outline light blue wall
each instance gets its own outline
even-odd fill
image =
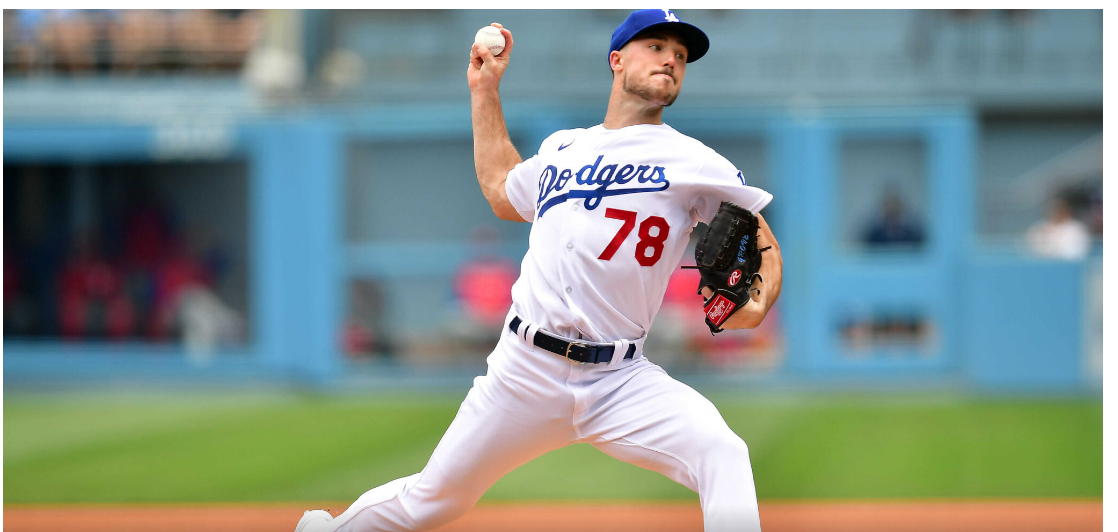
[[[731,146],[737,138],[764,152],[766,186],[775,194],[779,217],[774,223],[785,257],[784,319],[788,353],[777,378],[871,380],[914,377],[982,386],[1068,388],[1083,386],[1080,350],[1081,265],[1032,262],[1021,258],[986,259],[973,244],[976,119],[966,107],[926,108],[778,110],[692,108],[672,109],[665,119],[680,131]],[[73,345],[5,341],[5,378],[8,383],[61,377],[97,379],[133,375],[156,379],[241,377],[330,383],[343,375],[344,367],[337,339],[344,303],[343,288],[351,276],[374,274],[395,283],[417,274],[440,275],[466,257],[466,248],[427,242],[394,242],[382,239],[346,244],[344,185],[349,149],[355,143],[460,140],[469,136],[468,108],[416,105],[341,113],[317,112],[234,123],[231,144],[222,156],[249,161],[250,343],[243,349],[221,354],[208,364],[192,364],[180,349],[141,345]],[[867,254],[843,247],[835,221],[842,213],[840,183],[842,144],[846,139],[910,139],[922,145],[929,243],[919,252]],[[153,160],[157,155],[155,127],[106,123],[47,126],[4,124],[4,163],[27,161]],[[851,305],[911,305],[920,308],[937,324],[937,340],[930,352],[914,356],[872,352],[868,357],[849,357],[836,337],[836,315]],[[558,128],[592,125],[600,121],[600,108],[509,105],[506,111],[510,132],[527,154],[547,135]],[[474,178],[467,167],[457,178]]]
[[[1084,305],[1081,297],[1084,269],[1081,264],[979,254],[968,259],[962,290],[967,296],[961,309],[965,324],[961,342],[965,373],[968,379],[991,387],[1026,388],[1067,388],[1084,385],[1083,349],[1081,332],[1084,319]]]
[[[703,29],[712,42],[707,56],[687,68],[687,86],[679,104],[703,100],[780,102],[821,99],[891,102],[965,98],[980,105],[1076,103],[1102,104],[1102,10],[1032,10],[1015,19],[998,10],[973,11],[964,16],[947,10],[908,10],[678,9],[677,16]],[[507,103],[519,99],[601,102],[607,92],[610,76],[606,59],[611,33],[628,16],[629,10],[369,10],[333,12],[332,45],[357,52],[367,63],[364,76],[344,97],[382,101],[468,101],[462,65],[476,29],[497,20],[512,32],[515,43],[512,62],[502,81],[502,96]],[[312,17],[308,25],[322,24],[322,17]]]
[[[231,143],[220,156],[247,159],[249,168],[249,309],[249,344],[241,348],[219,352],[211,361],[190,357],[179,347],[138,344],[34,342],[4,341],[5,381],[68,379],[104,380],[125,379],[275,379],[320,382],[338,378],[340,358],[336,330],[340,314],[340,282],[344,270],[340,212],[343,154],[343,137],[337,121],[312,117],[260,121],[231,126]],[[42,126],[4,125],[4,164],[27,162],[82,162],[167,160],[159,148],[157,127],[101,123]]]
[[[959,284],[961,265],[971,232],[970,217],[974,120],[965,110],[937,110],[898,115],[839,114],[789,122],[778,127],[775,143],[780,167],[778,184],[790,208],[784,246],[788,304],[789,369],[811,375],[861,377],[869,375],[949,375],[957,365],[959,319],[953,311],[955,295],[944,288]],[[925,169],[929,220],[925,245],[919,250],[907,252],[858,252],[845,245],[840,220],[845,216],[840,178],[842,141],[853,138],[916,139],[926,147]],[[837,335],[838,320],[853,308],[876,308],[883,307],[918,307],[939,329],[939,341],[932,353],[872,353],[854,358],[845,353]]]
[[[340,214],[343,155],[343,137],[334,121],[308,119],[257,125],[249,128],[252,169],[252,212],[254,243],[253,287],[255,304],[252,312],[258,356],[264,364],[291,369],[298,375],[314,381],[325,381],[338,377],[339,363],[338,324],[340,320],[340,284],[343,267],[342,227]]]

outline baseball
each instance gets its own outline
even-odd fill
[[[505,44],[505,40],[500,30],[493,26],[487,26],[480,29],[475,36],[475,43],[487,47],[494,56],[498,55],[504,50]]]

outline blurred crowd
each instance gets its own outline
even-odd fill
[[[703,298],[697,291],[701,277],[697,270],[677,268],[670,277],[659,315],[646,343],[646,349],[655,353],[659,363],[708,366],[722,368],[746,367],[759,371],[775,368],[780,360],[780,353],[783,345],[781,307],[779,303],[772,308],[760,326],[755,329],[726,330],[714,336],[704,321],[702,312]],[[690,248],[684,255],[681,265],[694,266],[693,252]],[[701,227],[692,234],[701,234],[706,231]]]
[[[921,246],[924,241],[924,230],[922,220],[910,212],[899,191],[895,188],[889,188],[881,195],[881,204],[863,230],[862,240],[865,245],[871,247],[906,246]]]
[[[166,10],[108,9],[58,10],[27,9],[23,10],[4,10],[4,76],[49,73],[87,74],[192,71],[235,71],[241,68],[249,51],[262,33],[262,18],[259,12],[244,10]]]
[[[360,278],[353,280],[350,286],[350,313],[343,325],[342,342],[346,354],[353,358],[379,356],[396,357],[401,355],[415,359],[446,359],[462,356],[473,359],[487,357],[501,336],[506,316],[512,304],[511,290],[520,273],[519,263],[504,255],[501,235],[494,225],[481,224],[470,231],[467,243],[467,258],[456,267],[450,278],[445,308],[436,314],[441,321],[437,333],[425,332],[422,338],[412,339],[410,348],[403,348],[407,341],[394,334],[387,322],[384,281],[376,278]]]
[[[1091,252],[1094,238],[1101,239],[1103,228],[1103,197],[1101,181],[1096,188],[1087,192],[1079,191],[1067,191],[1054,194],[1049,201],[1046,217],[1032,225],[1026,233],[1026,242],[1031,252],[1040,257],[1075,261],[1087,257]]]
[[[349,285],[349,313],[341,328],[341,341],[345,354],[352,359],[380,358],[421,365],[472,363],[489,355],[505,330],[505,321],[512,303],[511,290],[520,275],[520,263],[508,255],[499,231],[494,225],[480,224],[470,231],[464,261],[457,265],[448,280],[449,289],[442,310],[428,314],[438,325],[424,328],[420,337],[394,330],[387,299],[388,281],[376,278],[356,278]],[[774,307],[761,327],[753,330],[726,331],[714,337],[702,319],[702,297],[696,293],[700,275],[694,269],[677,269],[671,276],[657,325],[650,334],[647,347],[660,363],[671,365],[695,365],[725,368],[744,367],[763,371],[777,366],[782,345],[780,306]],[[684,263],[694,264],[688,257]]]
[[[128,202],[128,207],[106,224],[92,225],[70,232],[58,224],[42,228],[38,235],[6,233],[4,241],[4,336],[41,337],[61,337],[72,340],[89,339],[142,339],[159,342],[179,339],[204,347],[237,340],[243,335],[243,320],[216,296],[215,286],[229,268],[229,255],[216,241],[205,247],[187,237],[167,202],[139,193]]]
[[[838,324],[840,336],[846,349],[844,354],[850,358],[863,358],[871,356],[875,350],[882,349],[892,357],[912,354],[919,356],[929,356],[933,354],[937,341],[936,328],[934,323],[919,306],[896,308],[870,308],[854,305],[848,308]]]

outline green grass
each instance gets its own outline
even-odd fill
[[[4,503],[351,500],[370,487],[420,470],[454,415],[462,395],[333,397],[233,393],[163,395],[137,394],[4,395]],[[927,395],[911,398],[895,394],[858,396],[826,395],[712,395],[728,423],[749,443],[760,498],[1022,497],[1102,497],[1102,405],[1100,400],[983,400]],[[577,445],[545,455],[506,476],[489,491],[485,500],[627,499],[696,499],[696,494],[658,475],[615,460],[586,445]]]

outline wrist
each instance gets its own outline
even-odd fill
[[[478,85],[480,86],[471,87],[471,98],[476,100],[485,101],[499,101],[499,89],[497,85],[489,86],[488,85],[484,86]]]

